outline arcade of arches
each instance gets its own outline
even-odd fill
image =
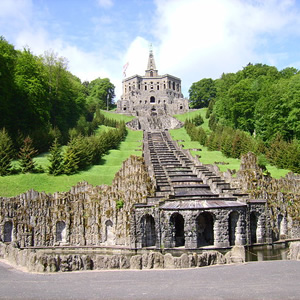
[[[233,211],[227,210],[189,211],[182,211],[176,212],[162,211],[158,212],[153,208],[152,213],[143,214],[143,209],[137,209],[137,215],[140,216],[140,220],[137,224],[137,248],[144,247],[161,247],[162,245],[167,248],[181,247],[190,248],[213,247],[228,247],[236,245],[246,245],[248,239],[252,244],[264,242],[266,238],[264,230],[259,224],[264,223],[264,215],[253,211],[250,215],[250,224],[248,229],[246,225],[246,210],[242,209]]]

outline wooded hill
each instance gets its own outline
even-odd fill
[[[212,150],[221,150],[226,156],[237,157],[250,150],[259,155],[262,162],[266,158],[279,167],[288,169],[300,173],[300,148],[299,144],[300,136],[300,72],[296,69],[291,67],[278,71],[276,67],[259,64],[248,64],[243,70],[233,73],[222,74],[221,78],[214,80],[206,78],[194,83],[189,90],[190,96],[190,107],[195,108],[208,107],[207,115],[212,132],[204,143]]]
[[[112,108],[114,95],[114,85],[106,78],[98,78],[90,82],[83,82],[68,71],[66,58],[58,57],[54,52],[47,52],[41,56],[34,56],[27,47],[21,51],[17,50],[2,37],[0,37],[0,176],[22,171],[23,173],[32,172],[45,172],[40,168],[34,166],[33,157],[42,152],[50,151],[50,166],[48,172],[53,175],[66,174],[70,175],[99,162],[101,158],[109,149],[116,148],[127,133],[124,122],[119,122],[105,118],[100,112],[101,108]],[[98,134],[94,134],[99,125],[105,125],[113,128]],[[21,170],[12,169],[12,159],[20,159]],[[67,145],[66,151],[62,151],[61,145]]]

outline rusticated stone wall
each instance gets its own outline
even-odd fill
[[[146,203],[146,197],[153,194],[154,190],[152,182],[141,157],[132,156],[124,162],[122,167],[115,177],[111,186],[102,185],[94,187],[84,182],[77,185],[68,192],[57,193],[53,194],[40,193],[32,190],[18,196],[9,198],[0,197],[0,237],[2,242],[10,242],[17,247],[69,245],[77,246],[94,245],[101,245],[108,246],[112,245],[131,246],[132,226],[132,213],[133,203]]]
[[[233,186],[237,188],[242,192],[248,193],[251,199],[258,199],[267,200],[268,215],[266,217],[266,222],[270,224],[270,230],[272,231],[273,241],[281,239],[293,239],[300,238],[300,175],[290,173],[280,179],[276,179],[264,173],[264,172],[257,164],[257,158],[253,153],[249,152],[248,154],[243,156],[241,160],[241,165],[240,169],[237,173],[234,179],[229,172],[223,173],[222,176]]]
[[[68,271],[91,270],[116,269],[168,269],[189,268],[206,266],[220,264],[240,263],[245,262],[245,250],[243,246],[236,246],[225,254],[213,250],[204,252],[200,254],[194,253],[183,253],[181,256],[177,257],[169,253],[163,254],[159,252],[149,251],[140,254],[130,253],[121,253],[101,254],[88,249],[84,252],[74,254],[73,252],[59,251],[26,249],[22,250],[17,248],[12,247],[12,245],[0,243],[0,257],[5,259],[14,265],[24,267],[31,272],[55,272],[59,271],[64,272]]]

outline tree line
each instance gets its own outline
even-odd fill
[[[35,56],[28,47],[17,51],[13,45],[6,41],[4,37],[0,36],[0,175],[10,174],[15,171],[11,164],[12,159],[20,159],[21,172],[44,171],[34,165],[32,158],[39,153],[51,150],[51,166],[48,170],[50,174],[58,175],[62,173],[71,174],[100,161],[102,155],[119,144],[126,134],[125,124],[105,118],[100,109],[110,109],[114,106],[113,101],[115,88],[108,78],[98,78],[90,82],[82,82],[68,70],[68,63],[66,59],[59,56],[52,51],[45,52],[42,56]],[[105,125],[113,128],[99,134],[93,134],[99,125]],[[66,151],[62,151],[61,145],[67,145]]]
[[[21,50],[16,50],[13,45],[7,42],[4,37],[0,37],[0,128],[5,128],[11,137],[16,148],[20,148],[26,136],[30,135],[37,151],[42,152],[47,151],[55,138],[59,133],[63,143],[67,142],[69,138],[68,129],[75,127],[78,121],[82,116],[88,121],[92,121],[96,108],[107,109],[107,103],[110,109],[113,105],[114,91],[114,85],[106,78],[102,79],[98,78],[90,82],[81,82],[79,78],[75,76],[68,71],[68,63],[66,58],[60,57],[52,51],[45,52],[44,55],[37,56],[32,53],[28,47]]]
[[[205,136],[205,144],[209,149],[222,151],[226,156],[239,158],[241,154],[251,151],[255,152],[263,161],[271,163],[281,168],[286,168],[299,173],[300,168],[300,74],[298,70],[291,67],[278,71],[276,67],[259,64],[248,64],[244,69],[234,73],[222,74],[221,78],[215,80],[209,79],[203,79],[193,84],[190,89],[191,106],[195,108],[208,107],[206,116],[209,120],[209,126],[212,131],[211,134],[197,128],[187,124],[188,129],[194,139],[198,139],[197,135]]]
[[[50,163],[49,167],[45,170],[35,164],[33,158],[37,155],[38,151],[34,148],[33,141],[30,136],[25,137],[23,144],[17,153],[20,163],[20,168],[13,167],[12,162],[16,155],[13,143],[7,131],[3,128],[0,132],[0,176],[8,175],[20,172],[24,173],[31,172],[37,173],[46,171],[50,174],[55,175],[65,174],[70,175],[74,174],[81,170],[85,170],[92,165],[99,164],[103,155],[107,153],[110,149],[116,149],[127,134],[126,126],[124,122],[119,122],[105,118],[103,114],[98,110],[92,123],[95,130],[100,125],[104,125],[109,126],[107,130],[103,130],[99,133],[89,133],[91,124],[87,122],[85,126],[76,127],[70,130],[70,138],[64,150],[57,136],[50,147],[50,153],[48,158]]]

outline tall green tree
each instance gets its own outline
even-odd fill
[[[16,61],[17,52],[12,45],[7,42],[4,37],[0,36],[0,128],[5,127],[9,132],[13,124],[12,122],[13,112],[12,104],[13,98],[15,92],[14,77]]]
[[[22,173],[33,172],[35,168],[35,163],[33,159],[36,155],[37,154],[37,150],[34,149],[32,139],[28,136],[24,139],[24,143],[23,147],[21,147],[19,152],[20,164],[22,172]]]
[[[88,109],[90,112],[94,114],[96,112],[96,108],[104,109],[111,108],[112,106],[115,95],[114,91],[115,87],[110,81],[108,78],[100,79],[102,78],[97,78],[89,83],[88,89],[89,91],[89,96],[87,97],[87,101]]]
[[[57,138],[56,138],[53,143],[50,149],[50,154],[49,159],[50,165],[48,169],[49,174],[51,174],[55,176],[59,175],[63,173],[63,159],[62,150]]]
[[[0,132],[0,176],[9,175],[11,171],[12,165],[12,161],[14,157],[14,150],[13,143],[6,130],[3,128]]]
[[[197,82],[193,83],[189,90],[189,94],[190,106],[192,108],[197,108],[208,107],[210,101],[214,99],[216,96],[216,89],[214,81],[210,78],[205,78]]]

